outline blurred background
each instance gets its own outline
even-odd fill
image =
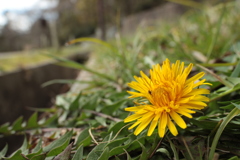
[[[177,4],[161,0],[137,0],[123,0],[119,1],[107,0],[26,0],[22,1],[14,0],[9,0],[1,3],[0,10],[0,90],[0,109],[1,117],[0,124],[7,122],[11,122],[21,115],[28,118],[32,112],[31,107],[35,107],[39,108],[52,106],[52,102],[56,95],[65,92],[69,90],[69,86],[61,84],[56,84],[42,88],[41,84],[54,79],[73,79],[77,77],[79,71],[77,70],[56,66],[52,59],[43,54],[54,54],[59,57],[66,57],[81,63],[85,62],[88,58],[90,52],[89,48],[82,44],[78,44],[66,46],[66,43],[71,40],[82,37],[93,37],[105,40],[115,39],[116,33],[127,36],[132,35],[140,28],[153,25],[162,20],[173,21],[183,13],[188,8]],[[8,109],[12,109],[11,113]]]
[[[128,0],[117,1],[109,0],[88,0],[90,1],[82,0],[25,0],[20,2],[16,0],[9,0],[1,4],[0,13],[0,23],[1,27],[0,38],[0,48],[1,54],[10,51],[26,50],[50,47],[59,47],[64,45],[67,41],[84,36],[98,36],[103,39],[113,36],[115,32],[119,31],[122,29],[129,29],[129,26],[135,27],[140,23],[125,24],[130,20],[125,18],[140,12],[147,11],[154,8],[156,13],[153,15],[146,13],[138,18],[143,18],[145,19],[147,15],[149,19],[155,19],[176,13],[178,8],[174,8],[173,6],[161,13],[157,11],[157,7],[161,6],[167,3],[165,0],[138,0],[140,1]]]

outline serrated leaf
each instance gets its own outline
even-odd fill
[[[70,111],[67,111],[63,112],[63,113],[58,119],[58,123],[60,123],[60,124],[64,122],[64,120],[65,122],[68,116],[69,112]]]
[[[80,145],[73,157],[72,160],[82,160],[83,158],[83,145]]]
[[[63,152],[63,151],[68,145],[71,137],[68,139],[63,143],[60,144],[62,145],[53,148],[47,153],[47,157],[56,156],[62,152]]]
[[[113,148],[110,152],[110,156],[117,155],[125,152],[123,151],[126,150],[132,143],[136,138],[136,136],[132,134],[130,134],[127,138],[129,139],[123,144],[125,145],[121,145]]]
[[[116,111],[118,109],[123,105],[126,103],[126,99],[122,99],[124,100],[121,100],[113,104],[105,106],[102,110],[101,112],[109,115],[113,115],[111,114]]]
[[[69,110],[75,110],[79,108],[79,100],[82,94],[81,91],[70,105],[69,108]]]
[[[139,160],[144,160],[148,159],[149,156],[148,151],[142,143],[138,141],[138,142],[140,145],[142,149],[142,152]]]
[[[100,156],[97,160],[108,160],[109,156],[109,149],[110,148],[106,147]]]
[[[30,160],[46,160],[46,153],[41,154],[37,155],[36,155],[31,158]]]
[[[53,160],[54,156],[50,157],[46,157],[45,160]]]
[[[91,137],[88,131],[88,127],[87,129],[84,129],[79,135],[77,139],[76,144],[78,146],[82,145],[85,146],[89,146],[87,145],[91,144]]]
[[[35,153],[39,151],[40,149],[41,151],[42,142],[42,138],[40,138],[38,143],[32,151],[32,153]]]
[[[4,158],[5,154],[6,155],[8,148],[8,144],[6,144],[4,148],[0,151],[0,159]]]
[[[109,143],[108,143],[106,147],[109,147],[111,149],[117,147],[121,145],[129,139],[128,137],[124,137],[124,138],[117,139],[113,141],[112,141]]]
[[[108,132],[111,133],[111,131],[113,135],[117,134],[119,131],[120,130],[121,130],[120,134],[126,135],[130,133],[129,132],[127,128],[127,124],[122,121],[118,122],[110,128]]]
[[[97,116],[95,118],[97,122],[101,124],[103,126],[107,126],[106,122],[106,118]]]
[[[156,152],[159,152],[165,154],[170,160],[171,158],[171,157],[167,149],[165,148],[159,148],[159,150],[158,148]]]
[[[95,110],[99,103],[99,95],[97,94],[92,95],[90,98],[89,96],[89,100],[88,98],[87,101],[83,106],[82,104],[82,108],[90,110]]]
[[[235,103],[231,103],[237,108],[240,109],[240,105]]]
[[[12,125],[12,129],[15,131],[21,130],[22,129],[22,125],[23,117],[21,116],[16,120],[14,121]]]
[[[85,160],[97,160],[99,158],[103,151],[101,150],[93,150],[95,151],[91,151],[87,157],[87,159]]]
[[[35,148],[32,149],[32,153],[31,153],[25,156],[28,157],[30,159],[40,154],[41,152],[42,154],[42,138],[40,138],[38,143],[35,147]]]
[[[60,146],[62,146],[63,142],[64,144],[65,142],[70,140],[72,136],[73,131],[69,131],[71,132],[68,132],[64,135],[58,139],[54,141],[47,146],[43,148],[43,152],[49,152],[51,150]]]
[[[62,153],[61,153],[52,160],[69,160],[70,158],[71,151],[73,143],[72,145],[72,143],[66,147]]]
[[[87,160],[97,160],[102,153],[103,151],[103,149],[106,145],[106,143],[101,143],[99,144],[93,148],[89,154],[88,155],[86,159]]]
[[[22,159],[26,160],[23,156],[23,155],[27,155],[28,153],[28,144],[27,139],[25,136],[24,141],[22,145],[18,150],[11,154],[12,155],[5,159],[14,160],[22,160]]]
[[[56,102],[55,103],[58,107],[62,107],[63,109],[68,110],[70,102],[70,100],[64,95],[58,95],[56,98]]]
[[[36,111],[28,120],[27,125],[26,127],[29,128],[34,128],[39,126],[38,123],[38,118],[37,120],[38,116],[37,118],[38,115]]]
[[[127,156],[127,160],[132,160],[132,159],[128,152],[124,149],[125,152]]]
[[[4,158],[7,160],[27,160],[20,154],[22,153],[21,150],[19,150],[15,151],[10,157]]]
[[[9,123],[6,123],[0,126],[0,133],[6,133],[4,134],[9,133]]]
[[[33,159],[31,158],[38,156],[43,154],[41,154],[42,152],[42,148],[39,148],[41,149],[36,152],[32,153],[31,153],[25,156],[28,157],[26,158]],[[45,154],[46,154],[46,153],[45,152]],[[40,157],[41,157],[42,156],[40,156]]]
[[[126,149],[129,151],[131,151],[141,147],[139,143],[144,144],[145,144],[145,137],[141,137],[139,138],[135,139],[137,140],[132,141],[131,146],[130,144],[129,148]]]
[[[57,116],[59,115],[55,114],[54,115],[46,120],[42,125],[45,126],[49,125],[51,123],[59,117]]]
[[[20,150],[22,151],[22,154],[27,155],[28,153],[28,144],[26,136],[25,135],[24,141],[21,147],[20,146]]]
[[[131,144],[132,143],[127,143],[127,144],[113,148],[110,152],[110,156],[117,155],[125,152],[123,151],[128,148]]]

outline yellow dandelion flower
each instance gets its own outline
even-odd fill
[[[134,76],[135,80],[128,84],[132,88],[139,92],[127,91],[132,95],[128,98],[142,97],[146,99],[149,103],[140,102],[137,106],[125,108],[126,111],[133,112],[133,114],[128,117],[124,120],[125,123],[133,121],[136,122],[128,129],[132,129],[137,126],[134,132],[135,135],[137,135],[141,132],[148,126],[149,126],[147,134],[148,136],[152,135],[154,130],[158,125],[158,132],[160,137],[163,137],[167,127],[171,132],[175,137],[178,133],[175,124],[184,129],[187,127],[186,122],[182,119],[181,115],[192,118],[192,114],[196,112],[196,110],[200,110],[207,106],[205,102],[209,102],[209,98],[208,98],[202,94],[209,94],[209,90],[202,88],[197,88],[201,85],[207,84],[212,85],[208,83],[205,83],[205,79],[198,80],[204,76],[204,72],[201,72],[192,77],[187,79],[190,72],[192,70],[193,64],[189,64],[188,67],[184,68],[184,62],[180,63],[179,59],[175,64],[170,64],[170,60],[166,59],[161,67],[159,64],[153,66],[153,69],[150,70],[150,78],[141,71],[141,77]]]

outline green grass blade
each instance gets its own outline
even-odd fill
[[[96,75],[100,77],[110,81],[114,81],[115,83],[115,79],[105,74],[100,73],[89,68],[83,65],[78,63],[64,58],[58,57],[54,55],[50,54],[46,54],[46,55],[51,57],[57,60],[58,61],[60,62],[56,64],[58,64],[59,65],[72,68],[77,69],[84,70],[91,73]]]
[[[213,50],[217,40],[220,33],[220,31],[222,24],[223,19],[226,9],[225,5],[224,8],[220,16],[220,18],[217,24],[217,29],[216,31],[214,30],[215,28],[216,27],[212,27],[213,31],[214,31],[215,31],[215,33],[212,33],[212,37],[213,36],[211,40],[211,42],[208,48],[207,53],[207,62],[209,62],[211,57],[211,55],[213,52]]]
[[[81,42],[91,42],[99,44],[104,46],[112,50],[116,50],[116,48],[108,43],[99,39],[95,38],[83,37],[84,38],[79,38],[72,40],[68,42],[67,41],[67,45],[69,45]]]

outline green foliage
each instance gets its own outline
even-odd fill
[[[69,43],[74,43],[87,41],[97,45],[93,50],[97,63],[91,68],[66,59],[53,56],[61,65],[87,71],[92,74],[92,78],[89,82],[77,81],[81,83],[87,83],[89,87],[78,93],[69,92],[56,97],[55,105],[49,109],[39,109],[25,122],[21,116],[13,124],[7,123],[0,126],[0,132],[1,136],[16,134],[24,134],[28,135],[22,146],[11,155],[7,155],[8,146],[7,145],[0,151],[0,159],[37,160],[75,160],[79,159],[90,160],[120,160],[124,159],[133,160],[141,160],[154,159],[163,160],[167,159],[186,160],[198,159],[203,160],[211,159],[214,154],[219,156],[219,159],[239,159],[240,153],[239,141],[240,135],[239,109],[240,104],[239,93],[240,88],[239,35],[234,28],[239,26],[237,19],[237,10],[234,6],[235,2],[224,3],[187,12],[176,25],[169,25],[153,30],[142,30],[129,40],[117,36],[116,41],[106,42],[93,38],[79,38]],[[194,114],[192,119],[184,119],[189,126],[184,130],[179,128],[179,136],[174,137],[168,131],[163,139],[159,138],[156,128],[152,136],[148,137],[145,130],[136,137],[128,128],[131,124],[125,124],[122,120],[128,116],[124,109],[134,105],[132,101],[128,101],[127,84],[133,80],[133,75],[139,75],[140,70],[147,71],[154,63],[159,63],[167,57],[172,60],[181,59],[187,63],[196,63],[193,73],[198,70],[207,72],[205,78],[212,84],[211,88],[210,101],[207,108]],[[57,80],[44,84],[50,86],[53,82],[66,83],[77,82],[73,80]]]
[[[79,147],[79,145],[84,147],[90,145],[91,143],[91,137],[89,133],[89,129],[88,128],[84,130],[79,134],[79,135],[76,141],[76,143]]]
[[[8,145],[7,145],[1,150],[0,155],[0,159],[4,158],[6,154],[8,149]]]
[[[74,155],[72,160],[84,159],[83,158],[83,146],[81,145],[77,150],[75,154]]]

